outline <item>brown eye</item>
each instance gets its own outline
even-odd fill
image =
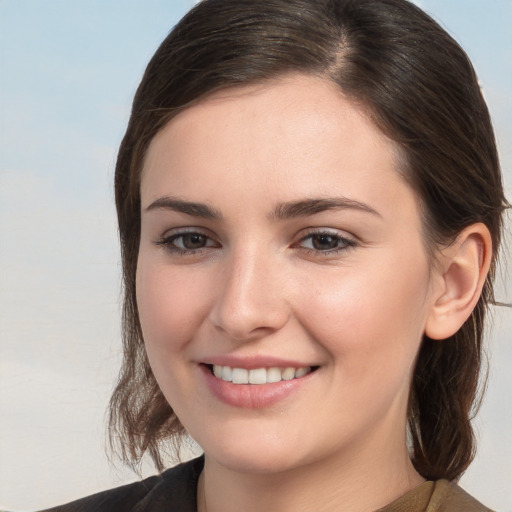
[[[192,232],[184,232],[166,236],[155,242],[156,245],[166,248],[167,251],[181,255],[199,253],[203,249],[217,248],[221,246],[210,237],[202,233],[190,231]]]
[[[174,244],[178,247],[189,250],[196,250],[205,247],[207,244],[208,238],[202,234],[196,233],[191,233],[187,234],[181,235],[174,240]]]
[[[356,246],[357,244],[355,240],[342,236],[338,233],[326,232],[311,233],[300,240],[300,242],[295,246],[305,249],[305,250],[319,254],[332,255],[347,250]]]
[[[338,247],[342,241],[339,237],[327,234],[320,234],[318,235],[313,235],[311,238],[312,247],[317,250],[322,251],[334,249]]]

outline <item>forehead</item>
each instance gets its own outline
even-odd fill
[[[360,106],[343,96],[337,85],[323,78],[304,75],[289,75],[273,81],[218,91],[178,114],[152,141],[146,156],[142,179],[143,202],[154,200],[159,194],[184,195],[203,200],[207,188],[209,197],[224,201],[227,193],[231,202],[235,191],[244,207],[260,199],[265,202],[295,200],[299,196],[320,197],[338,194],[379,203],[384,195],[391,200],[404,191],[414,196],[397,171],[399,162],[397,145],[379,130]]]

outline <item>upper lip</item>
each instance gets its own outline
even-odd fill
[[[297,368],[319,366],[310,363],[306,363],[295,360],[287,359],[271,356],[266,356],[258,355],[247,357],[232,355],[221,355],[204,358],[199,362],[206,365],[227,366],[234,368],[252,369],[265,368],[271,368],[275,367],[286,368],[290,367]]]

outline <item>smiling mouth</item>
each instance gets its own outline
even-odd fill
[[[243,384],[262,385],[284,381],[288,381],[300,378],[316,370],[319,366],[297,367],[299,368],[291,367],[282,368],[278,367],[249,369],[226,366],[214,365],[207,365],[213,375],[217,378],[226,382],[230,382],[234,384]]]

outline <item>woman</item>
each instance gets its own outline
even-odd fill
[[[125,283],[124,335],[125,361],[111,403],[111,434],[125,461],[134,465],[147,451],[162,471],[161,446],[188,432],[204,450],[205,456],[141,482],[96,495],[54,510],[305,511],[488,510],[454,484],[473,459],[474,441],[470,420],[477,393],[485,312],[490,302],[505,202],[491,124],[473,69],[463,51],[432,19],[406,0],[204,0],[172,30],[151,61],[135,97],[131,119],[118,156],[115,184]]]

